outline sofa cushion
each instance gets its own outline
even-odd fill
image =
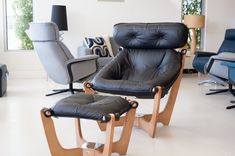
[[[113,56],[111,55],[106,43],[103,37],[86,37],[84,40],[85,45],[90,49],[91,49],[93,54],[99,55],[101,57],[109,57]]]

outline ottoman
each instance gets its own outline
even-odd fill
[[[118,96],[105,96],[93,94],[78,93],[80,94],[75,94],[60,100],[56,103],[54,107],[50,108],[43,108],[41,111],[41,116],[46,136],[50,151],[52,156],[109,156],[113,153],[118,153],[121,155],[125,155],[127,151],[130,138],[136,110],[138,103],[135,101],[129,101]],[[60,144],[56,134],[54,123],[52,117],[66,117],[75,118],[76,120],[77,139],[78,147],[67,149],[63,148]],[[81,128],[80,119],[85,119],[96,120],[96,121],[106,125],[106,140],[104,144],[88,142],[84,139],[82,133]],[[121,135],[119,140],[114,142],[113,140],[114,134],[114,129],[115,125],[119,125],[121,121],[123,126]],[[124,117],[120,118],[124,113],[125,115]]]
[[[0,64],[0,97],[4,96],[5,92],[6,94],[7,88],[7,73],[8,75],[7,66],[4,64]]]

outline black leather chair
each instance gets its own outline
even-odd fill
[[[136,125],[146,130],[152,138],[154,135],[157,122],[161,122],[165,125],[169,124],[170,119],[176,98],[182,74],[185,50],[178,52],[174,49],[182,47],[186,44],[188,36],[188,29],[183,23],[121,23],[115,25],[113,35],[114,38],[119,45],[123,47],[123,50],[108,64],[96,75],[91,83],[85,83],[85,93],[92,93],[94,90],[108,93],[134,96],[142,98],[154,98],[154,104],[153,113],[149,115],[146,115],[136,119]],[[171,88],[171,92],[166,107],[163,112],[159,113],[160,99],[166,95]]]
[[[225,33],[225,37],[224,40],[217,53],[213,52],[203,51],[198,51],[195,53],[195,57],[193,61],[193,66],[197,71],[201,73],[206,74],[205,71],[205,66],[209,60],[211,56],[218,55],[219,53],[226,52],[235,52],[235,29],[227,29]]]

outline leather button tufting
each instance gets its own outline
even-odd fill
[[[127,36],[131,39],[136,39],[137,37],[137,33],[133,32],[131,33]]]
[[[162,39],[164,35],[161,33],[156,33],[155,35],[154,33],[154,38],[158,39]]]
[[[125,48],[146,49],[161,49],[167,47],[170,49],[173,49],[178,48],[184,46],[187,41],[188,37],[188,29],[184,24],[180,23],[126,23],[119,23],[121,24],[116,24],[114,27],[114,32],[113,36],[115,40],[121,46]],[[162,42],[159,45],[158,42]]]

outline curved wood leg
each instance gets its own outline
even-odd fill
[[[107,123],[106,132],[106,140],[102,154],[102,156],[111,156],[112,152],[113,152],[112,148],[113,144],[114,130],[114,126],[115,118],[114,114],[110,114],[111,116],[111,120]]]
[[[92,83],[88,82],[84,82],[83,84],[85,93],[88,94],[95,94],[95,92],[92,88]]]
[[[187,56],[183,55],[182,61],[182,65],[180,73],[177,79],[173,85],[170,92],[166,106],[162,112],[161,112],[159,116],[159,121],[157,122],[160,122],[164,124],[165,125],[169,125],[169,124],[172,114],[176,100],[178,93],[179,89],[183,74],[183,70],[185,62],[185,57]]]
[[[162,88],[160,87],[156,87],[158,88],[158,92],[155,94],[154,99],[154,104],[153,111],[151,115],[146,115],[142,117],[137,117],[135,121],[135,126],[136,126],[143,129],[148,133],[150,137],[154,137],[154,135],[156,131],[156,127],[159,116],[160,104],[161,96],[162,92]]]
[[[131,135],[132,129],[134,122],[136,110],[137,109],[133,108],[126,113],[128,114],[126,114],[123,126],[122,132],[119,140],[114,143],[113,148],[113,152],[116,152],[120,154],[121,155],[126,155],[126,154],[128,147]]]
[[[170,96],[169,94],[168,100],[166,106],[162,112],[159,112],[160,108],[160,103],[162,90],[161,87],[156,87],[158,88],[158,92],[155,94],[154,101],[154,106],[152,114],[145,115],[142,117],[137,117],[135,121],[135,126],[136,126],[143,129],[153,138],[156,131],[157,122],[160,122],[164,124],[165,125],[169,125],[169,124],[172,114],[176,100],[179,89],[180,84],[183,74],[183,70],[185,62],[185,55],[183,55],[182,62],[182,66],[180,72],[180,73],[177,79],[174,83],[170,91]]]
[[[102,131],[106,131],[106,123],[102,123],[99,121],[97,121],[97,123],[99,127],[100,130]]]
[[[115,127],[122,126],[123,126],[126,120],[126,117],[122,117],[117,121],[115,121]],[[101,131],[105,131],[106,129],[106,123],[102,123],[99,121],[97,121],[97,123]]]
[[[56,133],[53,121],[51,118],[52,117],[46,117],[44,114],[44,110],[41,110],[41,117],[44,129],[46,136],[50,151],[52,156],[82,156],[83,150],[80,148],[64,149],[60,144],[56,135]]]
[[[80,118],[76,118],[78,119],[75,119],[75,126],[76,132],[76,136],[77,140],[76,138],[77,144],[79,146],[80,146],[86,142],[83,137],[81,127],[81,123]]]

